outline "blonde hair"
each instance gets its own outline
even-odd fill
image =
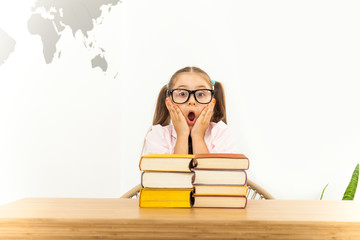
[[[197,73],[207,81],[212,87],[213,84],[209,76],[206,72],[201,69],[197,67],[185,67],[175,72],[170,79],[168,86],[164,85],[161,89],[158,96],[154,115],[153,120],[153,125],[161,124],[162,126],[169,125],[171,120],[169,112],[165,104],[165,99],[169,96],[168,89],[171,89],[175,82],[178,75],[182,73],[189,72]],[[225,93],[222,84],[216,80],[214,87],[214,97],[216,101],[212,118],[211,117],[211,122],[217,122],[222,121],[227,124],[226,116]]]

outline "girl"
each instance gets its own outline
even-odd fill
[[[162,87],[159,94],[153,120],[153,126],[146,136],[142,155],[149,154],[188,154],[211,153],[233,153],[235,145],[233,134],[226,124],[226,112],[224,91],[221,83],[212,81],[206,72],[196,67],[186,67],[174,73],[168,84]]]

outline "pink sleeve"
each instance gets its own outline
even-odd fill
[[[235,153],[235,138],[234,134],[230,128],[225,123],[221,121],[216,124],[211,131],[209,152],[212,153]]]
[[[161,125],[155,125],[154,127],[153,125],[150,131],[145,138],[145,143],[144,150],[142,154],[142,155],[151,154],[171,154],[172,150],[171,141],[171,135],[169,131],[166,127],[162,127]]]

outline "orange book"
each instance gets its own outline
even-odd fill
[[[233,170],[245,170],[249,169],[249,160],[244,154],[224,153],[211,153],[207,154],[196,154],[193,161],[193,165],[194,169],[212,169]]]

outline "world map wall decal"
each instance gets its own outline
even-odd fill
[[[14,50],[15,49],[16,41],[4,31],[4,30],[0,28],[0,66],[7,60],[10,55]]]
[[[102,16],[104,11],[110,12],[111,8],[122,2],[119,0],[37,0],[32,8],[32,13],[27,23],[28,31],[33,35],[39,35],[42,43],[44,60],[46,64],[51,64],[54,58],[60,58],[62,49],[57,48],[57,42],[61,39],[66,28],[70,28],[73,36],[74,40],[78,40],[74,35],[79,35],[84,47],[92,54],[91,64],[92,68],[98,67],[104,72],[106,72],[108,68],[108,63],[106,59],[106,50],[97,44],[96,37],[92,31],[93,29],[102,24],[103,18]],[[0,66],[1,64],[1,54],[0,56]]]

